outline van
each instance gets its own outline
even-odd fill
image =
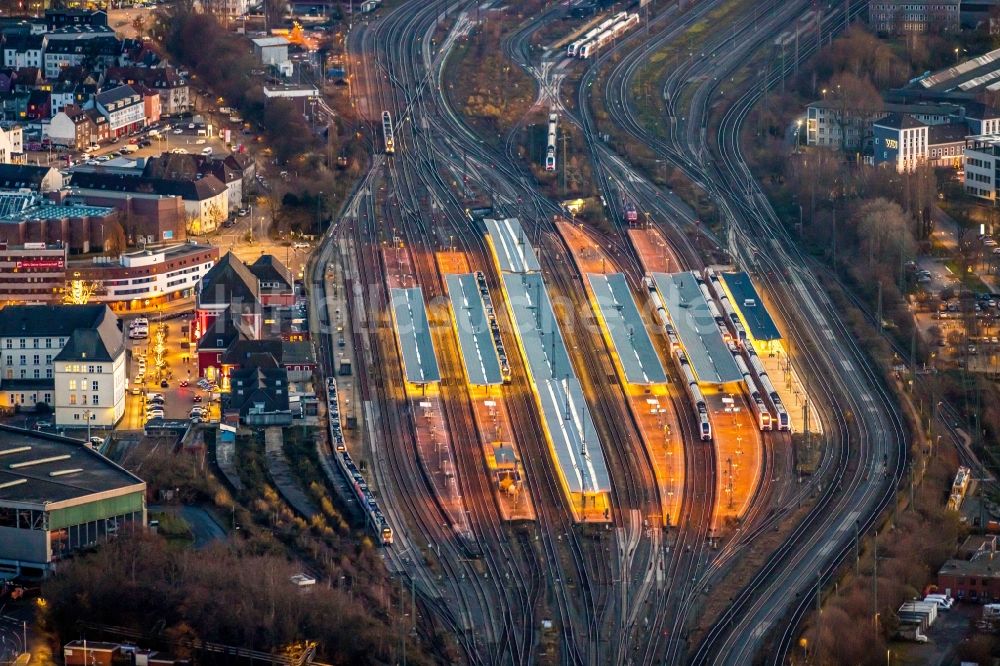
[[[196,131],[197,136],[207,136],[207,130],[205,129],[197,129],[197,133]]]
[[[122,148],[122,152],[131,154],[138,151],[139,147],[135,144],[127,144]]]

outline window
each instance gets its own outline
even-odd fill
[[[69,379],[69,390],[73,391],[77,389],[77,384],[76,380],[71,379],[70,381]]]
[[[53,372],[51,368],[47,368],[46,371],[46,378],[49,379],[53,378]]]
[[[94,406],[98,406],[98,396],[94,394],[91,398],[91,404]],[[91,415],[92,420],[94,417],[94,415]]]
[[[97,391],[99,391],[99,384],[96,380],[92,382],[92,390],[96,392]]]
[[[80,420],[80,416],[78,413],[74,413],[74,420]],[[71,403],[71,404],[75,404],[75,400],[72,399],[73,398],[75,398],[75,396],[71,396]]]
[[[6,348],[8,349],[12,349],[13,347],[13,341],[11,338],[7,338],[6,341]]]
[[[26,356],[24,355],[20,355],[20,365],[26,365]]]
[[[25,338],[21,338],[20,341],[20,347],[21,349],[25,349],[26,347],[26,340]]]
[[[52,340],[51,338],[47,338],[46,341],[46,348],[51,348],[52,346]]]
[[[59,348],[62,348],[65,344],[65,338],[60,337],[59,340]]]
[[[39,339],[35,338],[34,340],[33,338],[33,348],[36,348],[36,350],[39,346]]]
[[[13,356],[9,355],[7,355],[6,358],[6,364],[9,365],[13,365]]]
[[[87,372],[90,373],[94,373],[94,366],[92,365],[88,365],[87,368]]]
[[[51,394],[49,393],[45,393],[44,396],[44,402],[48,404],[50,404],[52,400],[51,399]]]
[[[77,403],[77,398],[76,394],[72,394],[69,396],[70,400],[70,405],[76,405]]]
[[[34,379],[39,379],[40,377],[40,370],[36,367],[33,371],[33,375]]]
[[[81,397],[81,405],[87,405],[87,394],[81,394],[80,399]]]
[[[45,358],[46,358],[45,362],[48,366],[49,365],[52,363],[52,355],[48,354]]]
[[[26,371],[25,369],[21,369],[20,372],[20,378],[22,379],[26,378]]]
[[[38,365],[40,361],[40,357],[38,354],[34,354],[36,355],[33,355],[33,363],[34,365]]]

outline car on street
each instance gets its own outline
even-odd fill
[[[173,134],[178,135],[183,134],[183,131],[185,131],[181,128],[179,127],[171,131]]]
[[[163,388],[168,388],[169,385],[167,380],[165,379],[163,379],[160,383],[160,387]]]
[[[194,395],[192,399],[193,402],[198,403],[202,402],[203,399],[201,395]]]
[[[240,217],[245,217],[249,215],[249,210],[245,208],[240,208],[238,211],[237,215]]]
[[[179,386],[182,387],[188,387],[189,385],[189,381],[185,379],[179,382]]]

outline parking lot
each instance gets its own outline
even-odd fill
[[[154,403],[161,404],[164,419],[190,419],[192,408],[199,406],[206,410],[203,420],[213,421],[219,418],[218,396],[197,383],[197,358],[191,349],[184,348],[187,338],[186,331],[189,320],[186,316],[160,322],[153,321],[149,322],[149,337],[145,339],[128,339],[127,345],[128,355],[127,370],[129,378],[129,389],[126,400],[126,413],[121,428],[126,429],[141,429],[150,415],[147,410]],[[136,382],[137,376],[142,381]]]

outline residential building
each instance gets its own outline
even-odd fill
[[[806,129],[806,144],[812,146],[820,146],[852,151],[863,151],[871,144],[873,127],[873,123],[887,114],[895,113],[907,115],[929,125],[949,123],[962,114],[962,107],[950,104],[900,104],[883,102],[877,109],[862,111],[855,111],[845,108],[841,102],[832,99],[812,102],[807,108]]]
[[[249,10],[250,4],[249,0],[208,0],[205,4],[206,9],[217,16],[224,22],[228,22],[239,18],[247,14]]]
[[[45,22],[49,32],[62,28],[73,26],[108,26],[108,16],[106,11],[100,10],[78,9],[46,9],[45,14]]]
[[[78,106],[71,105],[64,108],[53,116],[48,126],[47,135],[54,145],[65,146],[77,151],[82,151],[92,143],[96,142],[96,126],[86,111]]]
[[[17,124],[6,129],[0,128],[0,165],[5,164],[25,165],[26,157],[24,150],[23,133],[22,128]]]
[[[964,187],[966,194],[995,203],[997,202],[997,190],[1000,179],[1000,136],[996,135],[968,136],[965,143],[965,158]]]
[[[122,47],[120,42],[111,34],[79,33],[66,33],[59,39],[48,39],[44,52],[42,68],[46,79],[53,80],[58,78],[62,70],[85,65],[92,71],[102,71],[118,63]]]
[[[0,190],[27,190],[34,193],[42,194],[59,190],[63,185],[63,175],[59,170],[53,167],[22,164],[12,164],[0,163]]]
[[[965,105],[965,121],[968,127],[967,135],[1000,134],[1000,112],[987,105],[977,102],[972,102]],[[1000,76],[1000,70],[997,75]]]
[[[176,115],[187,110],[190,106],[189,86],[186,80],[178,74],[177,70],[171,67],[132,67],[109,67],[105,77],[105,83],[112,85],[127,85],[142,84],[149,88],[157,91],[160,96],[160,110],[162,115]]]
[[[255,57],[264,65],[279,65],[289,60],[288,55],[289,40],[283,37],[262,37],[251,40]]]
[[[877,32],[885,34],[893,34],[958,31],[960,24],[960,0],[869,0],[868,19],[870,27]]]
[[[275,367],[283,368],[287,372],[289,382],[310,382],[317,366],[309,342],[288,342],[278,339],[253,340],[244,338],[236,338],[221,355],[221,374],[223,378],[220,384],[224,392],[229,390],[229,379],[233,374],[256,364],[256,360],[264,356],[268,357]]]
[[[109,131],[112,137],[118,137],[140,129],[145,125],[145,109],[143,97],[130,86],[124,85],[96,94],[90,104],[95,109],[107,119]]]
[[[143,177],[183,181],[196,179],[205,174],[211,174],[226,186],[227,194],[227,207],[229,211],[235,211],[241,207],[244,196],[244,184],[243,171],[236,168],[237,164],[233,160],[194,154],[184,154],[164,153],[159,156],[148,158],[143,171]]]
[[[29,94],[25,117],[28,122],[39,124],[50,119],[52,114],[51,109],[51,95],[50,91],[42,89],[31,90]]]
[[[162,103],[160,95],[157,91],[142,84],[135,84],[134,88],[142,96],[143,100],[145,123],[148,125],[158,122],[162,114]]]
[[[0,447],[4,452],[4,464],[0,469],[0,569],[11,575],[43,576],[52,572],[61,561],[77,552],[92,548],[128,531],[144,529],[146,521],[146,483],[78,440],[0,425]],[[104,663],[88,656],[88,663]],[[68,663],[78,664],[73,653]]]
[[[194,296],[196,286],[218,261],[219,251],[217,247],[184,242],[159,248],[127,252],[116,258],[99,258],[70,262],[69,269],[72,280],[80,280],[94,289],[89,302],[106,303],[117,312],[151,308]]]
[[[45,403],[54,409],[56,423],[65,426],[87,427],[88,419],[92,426],[113,427],[124,415],[127,378],[125,372],[125,340],[116,315],[105,305],[10,305],[3,309],[0,318],[0,407],[33,409],[38,403]]]
[[[932,125],[928,127],[928,139],[926,159],[931,166],[938,167],[948,167],[960,170],[964,164],[964,158],[965,138],[969,132],[966,123],[950,123],[941,125]]]
[[[3,66],[16,69],[26,67],[42,68],[45,37],[39,34],[31,34],[11,33],[4,35],[3,50]]]
[[[66,270],[67,248],[64,244],[29,243],[18,245],[0,243],[0,304],[31,303],[48,303],[61,302],[66,280]]]

